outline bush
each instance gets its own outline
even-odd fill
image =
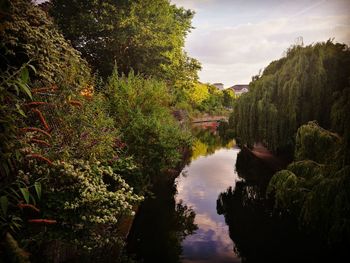
[[[343,159],[343,154],[341,142],[341,138],[311,122],[311,123],[301,126],[298,131],[296,154],[299,161],[295,161],[288,166],[286,170],[280,171],[273,176],[269,184],[267,192],[275,197],[275,204],[276,208],[285,213],[290,213],[299,219],[300,225],[322,237],[330,246],[334,248],[338,246],[340,250],[348,246],[350,238],[350,218],[348,213],[350,206],[348,201],[350,196],[349,186],[350,174],[350,167],[338,161]]]
[[[111,167],[103,165],[98,162],[90,162],[82,160],[73,160],[69,162],[55,161],[51,167],[37,166],[36,165],[32,173],[33,177],[38,176],[43,178],[43,193],[42,216],[45,218],[54,219],[57,223],[46,235],[46,239],[57,240],[62,240],[70,242],[77,243],[82,246],[91,247],[99,247],[119,240],[120,236],[114,235],[110,230],[115,227],[122,215],[134,215],[133,206],[144,198],[134,194],[133,189],[122,179],[120,175],[114,173]]]
[[[110,111],[122,133],[122,138],[127,144],[128,153],[133,155],[137,163],[141,165],[143,180],[145,182],[149,182],[159,176],[160,172],[167,168],[173,168],[181,160],[181,149],[189,145],[191,141],[191,137],[189,133],[182,130],[170,111],[169,107],[172,99],[165,84],[161,82],[151,79],[145,79],[139,75],[135,75],[131,72],[127,77],[125,76],[119,78],[116,73],[110,79],[106,88],[107,98],[109,98]]]

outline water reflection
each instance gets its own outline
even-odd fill
[[[176,263],[180,262],[180,256],[182,252],[181,242],[187,235],[191,235],[198,227],[194,223],[195,213],[192,209],[180,202],[176,203],[174,197],[176,189],[172,182],[164,182],[160,185],[157,185],[154,189],[154,197],[146,200],[140,208],[128,237],[128,242],[127,249],[130,254],[135,254],[136,259],[142,262],[163,262]]]
[[[229,235],[229,231],[223,216],[216,214],[216,199],[220,192],[233,185],[237,177],[234,167],[239,149],[234,147],[234,141],[222,141],[218,135],[207,130],[200,129],[193,131],[198,138],[194,145],[191,163],[185,167],[175,183],[171,181],[158,182],[153,189],[154,198],[148,198],[140,207],[128,237],[127,248],[129,254],[134,254],[136,259],[140,262],[164,262],[169,263],[176,262],[207,263],[215,262],[219,263],[234,262],[241,262],[232,249],[233,243]]]
[[[234,147],[235,145],[235,141],[231,139],[224,139],[217,134],[210,130],[199,128],[195,129],[193,129],[192,133],[194,134],[196,139],[193,144],[192,149],[192,155],[191,160],[194,160],[202,156],[205,156],[213,154],[216,150],[224,148],[225,149],[230,149]]]
[[[177,180],[177,187],[178,193],[175,199],[179,202],[181,201],[191,208],[196,212],[195,223],[199,229],[192,235],[186,237],[182,244],[183,249],[182,258],[182,262],[194,262],[198,263],[211,262],[241,262],[232,249],[233,243],[228,234],[228,228],[224,221],[224,217],[218,215],[216,211],[216,205],[215,201],[218,195],[222,190],[232,186],[238,177],[234,170],[234,166],[239,149],[233,147],[233,142],[222,142],[219,137],[209,133],[208,131],[202,130],[197,132],[198,143],[194,145],[194,149],[191,163],[185,167],[181,175]]]
[[[239,153],[237,160],[237,170],[240,177],[245,180],[237,182],[235,188],[230,188],[226,191],[220,194],[217,201],[217,210],[218,214],[223,214],[226,222],[229,227],[230,236],[234,243],[234,251],[242,258],[242,262],[252,263],[257,262],[324,262],[318,249],[322,248],[322,244],[319,244],[317,240],[313,239],[305,233],[301,233],[298,228],[296,222],[286,216],[282,217],[277,213],[273,213],[273,209],[272,202],[266,198],[265,193],[267,183],[273,173],[263,162],[252,157],[248,152],[243,151]]]

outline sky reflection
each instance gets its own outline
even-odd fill
[[[177,180],[177,188],[178,192],[176,199],[179,203],[181,199],[184,204],[194,209],[196,213],[195,222],[199,227],[195,234],[189,236],[182,242],[183,250],[182,256],[185,263],[234,262],[240,262],[240,259],[233,253],[233,243],[229,236],[229,232],[223,216],[217,214],[216,209],[216,202],[218,195],[229,187],[233,186],[238,177],[234,167],[239,149],[222,149],[216,151],[213,155],[198,158],[185,167],[183,171],[184,176],[180,176]]]

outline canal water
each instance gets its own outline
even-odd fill
[[[234,188],[235,184],[239,179],[235,169],[236,158],[240,150],[233,140],[223,140],[212,130],[198,129],[194,131],[196,138],[192,151],[192,156],[175,181],[161,183],[153,188],[153,196],[145,201],[140,208],[128,238],[128,252],[141,262],[199,262],[203,263],[210,262],[224,263],[229,262],[242,262],[234,251],[234,244],[229,235],[229,230],[223,215],[217,214],[217,202],[218,196],[229,188]]]
[[[217,213],[217,199],[220,193],[231,187],[235,187],[235,182],[239,180],[235,168],[236,158],[240,150],[232,145],[228,147],[215,150],[212,154],[205,156],[198,156],[189,163],[183,170],[181,174],[176,181],[177,190],[176,201],[181,202],[193,209],[196,214],[194,222],[198,228],[195,233],[186,237],[182,242],[182,253],[181,258],[182,262],[194,263],[199,262],[203,263],[210,262],[242,262],[233,250],[234,245],[229,236],[228,226],[226,225],[224,216]]]
[[[243,262],[247,263],[264,262],[322,262],[324,255],[318,252],[324,250],[324,245],[319,238],[310,236],[307,232],[300,231],[294,216],[282,215],[274,210],[274,202],[266,197],[266,188],[274,170],[261,160],[253,156],[249,150],[240,150],[233,141],[224,140],[211,131],[202,129],[195,131],[196,139],[192,151],[192,156],[179,174],[175,180],[165,180],[156,184],[153,189],[151,197],[147,198],[140,207],[135,219],[127,240],[127,252],[136,262],[151,263],[157,262],[172,263],[230,263]]]

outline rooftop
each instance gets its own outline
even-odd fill
[[[247,84],[237,84],[239,85],[235,85],[229,88],[232,89],[236,91],[240,91],[245,88],[249,90],[249,85]]]

